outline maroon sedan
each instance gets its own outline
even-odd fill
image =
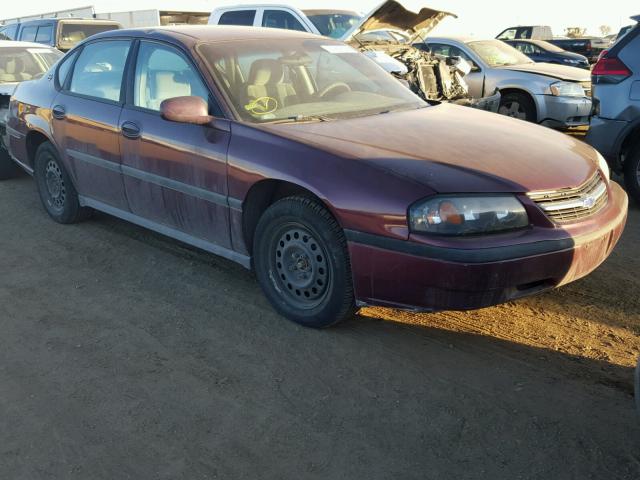
[[[304,325],[323,328],[350,316],[358,306],[381,305],[427,311],[484,307],[557,287],[589,274],[605,260],[622,234],[627,214],[627,195],[609,179],[606,164],[594,149],[565,135],[505,117],[451,105],[425,103],[368,58],[340,42],[299,32],[233,27],[181,27],[107,32],[78,45],[42,79],[21,84],[12,100],[7,135],[13,160],[35,177],[45,210],[59,223],[73,223],[85,218],[94,208],[254,268],[264,292],[280,314]]]

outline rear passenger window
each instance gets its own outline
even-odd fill
[[[53,25],[48,25],[44,26],[39,26],[35,40],[38,43],[51,44],[53,37]]]
[[[223,13],[218,22],[219,25],[225,25],[248,26],[253,26],[256,14],[256,10],[240,10],[236,11],[230,11]]]
[[[302,25],[291,13],[281,10],[265,10],[263,16],[262,27],[284,29],[290,30],[305,31],[305,29]]]
[[[191,65],[180,53],[172,48],[146,42],[141,42],[137,60],[134,89],[134,105],[140,107],[156,111],[160,111],[160,104],[167,99],[183,96],[197,96],[202,98],[209,104],[209,95],[208,90],[197,71]]]
[[[20,38],[21,41],[30,42],[35,42],[35,40],[38,28],[37,26],[29,26],[24,28],[23,27]]]
[[[119,101],[125,65],[130,46],[130,41],[102,41],[89,44],[82,51],[76,63],[73,73],[70,88],[71,92],[106,100]]]

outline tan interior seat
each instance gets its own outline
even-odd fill
[[[293,84],[285,81],[285,74],[283,66],[279,61],[272,59],[261,59],[253,62],[251,66],[248,80],[246,88],[246,95],[249,100],[265,97],[270,97],[275,98],[278,102],[278,106],[282,107],[290,104],[296,96],[296,92]]]

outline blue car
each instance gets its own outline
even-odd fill
[[[506,42],[527,56],[536,63],[545,63],[558,64],[587,69],[590,68],[589,60],[584,56],[579,54],[566,51],[548,42],[540,40],[507,40]]]

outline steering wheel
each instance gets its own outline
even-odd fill
[[[344,94],[352,91],[351,87],[347,84],[343,82],[336,82],[329,85],[322,90],[319,95],[322,99],[332,93],[332,95],[336,95],[340,90],[344,90]]]

